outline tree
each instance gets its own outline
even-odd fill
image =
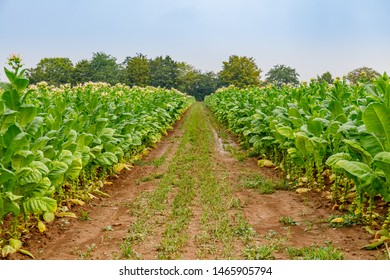
[[[200,71],[196,69],[191,65],[185,62],[178,62],[177,64],[178,74],[176,78],[176,89],[183,92],[187,93],[192,92],[192,89],[196,80],[197,80],[198,76],[200,73]]]
[[[69,58],[42,58],[37,65],[37,67],[30,70],[28,76],[31,84],[37,83],[45,80],[48,84],[58,86],[61,84],[70,83],[72,78],[73,64]]]
[[[193,96],[198,100],[200,101],[204,99],[204,97],[214,92],[220,87],[222,86],[221,82],[218,76],[218,75],[213,72],[209,72],[203,73],[199,72],[197,75],[192,87],[191,88],[187,93]]]
[[[220,85],[220,81],[217,75],[213,72],[209,72],[203,73],[199,70],[195,69],[192,65],[184,62],[179,62],[178,67],[179,73],[177,77],[177,89],[183,92],[195,97],[199,101],[203,100],[205,96],[210,94],[214,92],[218,89]]]
[[[317,75],[317,79],[320,83],[325,82],[329,84],[333,84],[334,80],[331,73],[329,71],[324,73],[320,76]]]
[[[376,77],[380,75],[379,73],[371,68],[365,67],[362,67],[355,69],[348,73],[346,78],[351,84],[355,84],[359,82],[369,82],[376,78]]]
[[[92,80],[91,65],[89,61],[85,59],[84,59],[80,61],[75,65],[72,77],[72,84],[76,84],[88,82]]]
[[[90,62],[91,80],[93,82],[105,82],[109,83],[113,85],[119,82],[121,73],[120,72],[120,67],[116,62],[116,58],[110,55],[108,55],[102,52],[93,53],[93,56]]]
[[[290,67],[284,65],[280,65],[278,64],[268,71],[266,75],[266,82],[275,84],[278,86],[280,86],[284,84],[290,84],[295,85],[299,84],[299,80],[298,79],[299,75],[296,71],[296,70]]]
[[[260,75],[261,71],[256,64],[253,58],[244,56],[231,55],[228,61],[224,61],[222,71],[219,72],[219,77],[224,85],[232,85],[243,88],[249,86],[256,86],[260,84]]]
[[[169,55],[164,57],[160,56],[154,59],[149,61],[149,64],[151,76],[151,85],[155,87],[176,88],[177,78],[179,74],[178,65]]]
[[[136,56],[132,57],[127,57],[123,63],[123,83],[130,86],[142,86],[142,87],[150,85],[151,81],[151,73],[149,65],[149,61],[146,56],[141,54],[137,54]]]

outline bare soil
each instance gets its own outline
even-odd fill
[[[33,231],[26,236],[26,249],[32,253],[36,259],[122,259],[120,245],[128,234],[128,230],[136,218],[130,209],[132,204],[138,197],[155,189],[159,181],[157,174],[165,173],[180,144],[183,133],[183,121],[179,121],[164,139],[142,159],[142,164],[136,164],[129,170],[124,170],[118,175],[109,179],[103,190],[111,197],[96,199],[83,206],[73,208],[79,219],[61,218],[47,226],[47,231],[42,234]],[[251,174],[258,174],[279,181],[279,172],[271,168],[259,168],[255,158],[249,158],[239,161],[224,149],[223,141],[214,130],[215,144],[215,168],[231,188],[233,197],[241,201],[243,215],[256,232],[256,244],[268,244],[271,238],[283,238],[285,246],[302,247],[306,246],[331,244],[343,252],[345,259],[361,259],[366,260],[383,258],[383,251],[367,251],[360,248],[370,242],[372,236],[365,231],[361,225],[344,228],[332,228],[327,221],[331,215],[342,214],[333,210],[325,198],[313,191],[306,194],[299,194],[293,191],[278,190],[271,194],[261,194],[254,189],[248,189],[240,186],[241,177]],[[202,211],[200,207],[192,207],[192,215],[188,231],[189,239],[182,252],[182,259],[197,259],[195,252],[198,248]],[[156,223],[160,220],[162,224],[156,226],[152,238],[147,238],[136,246],[137,252],[141,253],[144,259],[155,259],[162,236],[166,217],[155,217]],[[291,217],[297,224],[288,227],[278,221],[285,216]],[[289,259],[284,252],[275,252],[276,259]],[[80,219],[82,211],[89,213],[89,220],[84,221]],[[237,250],[243,250],[243,244],[238,241],[232,246]],[[162,157],[166,158],[160,166],[154,162]],[[168,197],[168,206],[175,195],[173,192]],[[229,137],[229,143],[236,146],[234,137]],[[195,197],[193,205],[199,205],[199,197]],[[242,253],[237,251],[236,258],[243,258]],[[14,258],[26,258],[21,255],[14,255]],[[213,254],[212,258],[219,258]]]

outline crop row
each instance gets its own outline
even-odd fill
[[[220,121],[226,124],[231,131],[239,136],[244,146],[261,159],[258,163],[271,162],[284,172],[286,181],[295,186],[304,186],[308,189],[314,189],[330,193],[329,197],[339,209],[349,207],[350,212],[357,217],[366,218],[373,223],[375,218],[379,218],[384,227],[388,227],[390,214],[386,214],[390,200],[390,85],[388,76],[384,74],[372,83],[351,85],[339,80],[331,85],[314,81],[294,87],[289,86],[240,89],[232,87],[221,89],[204,100]]]
[[[5,70],[10,83],[3,83],[0,98],[0,243],[3,257],[18,250],[27,254],[21,247],[20,237],[22,232],[35,225],[41,232],[45,230],[45,222],[51,222],[58,216],[75,216],[69,210],[69,206],[103,193],[98,189],[106,176],[125,167],[126,162],[135,157],[160,140],[162,136],[181,115],[194,100],[178,91],[155,88],[130,88],[122,85],[110,86],[106,84],[86,84],[74,87],[64,86],[57,88],[50,87],[44,83],[28,87],[28,82],[18,61],[10,61],[13,71]]]

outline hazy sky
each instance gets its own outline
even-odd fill
[[[262,76],[272,67],[277,64],[283,64],[295,68],[303,81],[329,70],[335,76],[341,76],[358,67],[364,66],[371,67],[382,73],[385,71],[390,72],[390,1],[386,0],[223,0],[42,0],[0,0],[0,65],[5,66],[8,54],[15,52],[21,55],[27,67],[35,67],[42,57],[68,57],[75,63],[83,58],[90,59],[93,52],[102,51],[115,57],[122,62],[126,56],[133,56],[137,53],[141,53],[151,58],[161,55],[169,55],[175,60],[188,62],[200,70],[220,71],[223,62],[232,54],[251,56],[263,71]],[[1,70],[1,76],[4,81],[4,76]]]

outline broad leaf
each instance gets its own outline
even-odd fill
[[[113,153],[109,152],[103,152],[97,159],[97,160],[101,165],[106,166],[110,166],[118,162],[118,158]]]
[[[374,103],[369,105],[366,109],[363,114],[363,121],[366,127],[367,131],[376,134],[380,138],[382,138],[385,142],[386,150],[390,151],[390,109],[384,104]]]
[[[57,203],[54,199],[46,197],[34,197],[32,198],[28,198],[23,204],[23,208],[26,213],[37,214],[43,213],[46,212],[55,212],[57,208]]]
[[[18,111],[19,111],[19,116],[18,114],[17,120],[22,127],[23,127],[32,122],[37,113],[37,107],[36,107],[33,105],[24,105],[20,107]]]
[[[4,99],[5,104],[9,109],[18,111],[17,110],[20,108],[21,105],[19,93],[14,90],[10,89],[12,90],[6,91],[4,92],[2,96],[3,101]]]

